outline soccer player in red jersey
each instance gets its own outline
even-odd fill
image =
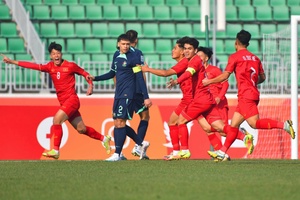
[[[223,121],[225,126],[228,122],[228,103],[227,99],[225,95],[228,89],[229,85],[227,80],[222,82],[209,85],[209,89],[213,96],[216,102],[216,106]],[[202,59],[205,69],[207,78],[211,79],[218,76],[223,72],[216,66],[210,65],[209,62],[213,53],[210,48],[202,47],[198,47],[197,55]],[[198,121],[207,133],[210,142],[215,150],[219,150],[222,146],[222,144],[220,140],[212,130],[211,132],[211,127],[207,122],[205,118],[199,118]],[[253,141],[253,136],[244,129],[240,129],[244,132],[239,131],[236,139],[242,140],[248,149],[248,154],[252,153],[254,148]],[[226,135],[221,132],[221,135],[226,137]]]
[[[110,145],[109,143],[111,139],[109,136],[105,136],[99,133],[91,127],[85,125],[82,119],[81,115],[79,111],[80,105],[79,99],[76,93],[75,86],[75,74],[81,75],[86,79],[89,84],[87,95],[91,95],[93,90],[93,85],[92,81],[88,72],[81,68],[76,64],[62,59],[62,45],[53,42],[49,45],[48,50],[50,54],[51,61],[46,64],[39,64],[28,62],[12,60],[2,54],[4,63],[13,64],[22,67],[49,73],[53,81],[55,87],[58,100],[60,104],[60,107],[53,119],[53,124],[50,130],[50,134],[54,136],[54,148],[51,150],[42,154],[43,156],[58,159],[60,154],[59,155],[59,150],[63,133],[62,129],[62,125],[67,119],[73,127],[81,134],[84,134],[94,139],[102,141],[107,153],[110,154]]]
[[[193,97],[193,92],[191,87],[189,87],[191,84],[191,79],[187,79],[180,84],[180,86],[183,96],[178,106],[174,110],[171,115],[168,122],[169,130],[171,141],[173,147],[173,151],[170,155],[164,156],[164,160],[177,160],[181,158],[179,154],[180,150],[180,142],[181,137],[179,137],[179,133],[177,124],[178,116],[182,111],[191,101]],[[172,58],[177,61],[176,65],[167,70],[161,69],[156,69],[150,68],[147,64],[142,67],[142,72],[149,72],[156,75],[166,77],[177,74],[177,77],[184,73],[187,68],[188,64],[188,59],[184,57],[184,49],[183,49],[185,42],[189,37],[184,37],[176,41],[176,45],[173,47],[172,54]]]
[[[184,52],[185,56],[189,61],[188,66],[186,70],[178,79],[174,80],[170,79],[169,86],[171,87],[177,84],[180,84],[187,79],[191,78],[193,83],[189,87],[193,89],[193,99],[189,105],[181,112],[177,121],[179,132],[180,137],[182,137],[182,149],[179,154],[182,159],[186,159],[190,158],[191,154],[188,148],[188,132],[186,124],[190,121],[197,119],[203,116],[213,128],[219,132],[223,132],[227,134],[227,138],[231,133],[230,126],[223,123],[218,111],[215,106],[215,101],[207,86],[206,88],[202,83],[202,81],[205,77],[205,69],[199,56],[196,55],[199,42],[194,38],[189,38],[186,42],[184,46]]]
[[[258,106],[260,94],[258,90],[257,85],[261,83],[266,79],[262,64],[259,58],[247,49],[251,38],[251,34],[248,31],[242,30],[236,34],[235,46],[236,52],[230,56],[225,71],[220,75],[212,79],[205,79],[201,82],[205,85],[222,82],[228,79],[230,75],[234,72],[235,74],[238,86],[238,103],[231,122],[231,126],[237,134],[240,125],[245,119],[251,127],[255,129],[271,129],[276,128],[285,130],[294,140],[295,134],[291,120],[287,120],[284,122],[280,122],[269,118],[261,119],[259,117]],[[237,136],[233,137],[227,137],[223,146],[219,151],[208,151],[209,155],[222,161],[226,152]]]

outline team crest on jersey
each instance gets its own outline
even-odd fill
[[[63,68],[62,71],[64,72],[68,72],[68,68]]]
[[[122,65],[124,67],[128,66],[127,65],[127,62],[125,60]]]

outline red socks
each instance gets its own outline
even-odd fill
[[[62,131],[62,126],[60,125],[52,125],[51,128],[51,134],[55,135],[54,136],[54,149],[58,151],[60,147],[62,136],[63,132]]]
[[[239,130],[237,129],[239,128],[232,127],[229,125],[225,125],[223,131],[225,134],[226,132],[226,138],[225,142],[223,146],[220,150],[224,152],[226,152],[235,140],[237,136]]]
[[[243,140],[245,136],[245,134],[243,134],[239,129],[238,131],[237,138],[235,139]]]
[[[284,123],[283,122],[279,122],[275,120],[269,119],[265,118],[267,119],[258,119],[256,123],[256,128],[259,129],[267,129],[278,128],[282,129],[284,125]]]
[[[188,130],[186,124],[180,124],[179,126],[178,124],[179,134],[179,138],[181,145],[181,149],[184,150],[188,150],[189,146],[188,145],[188,138],[189,140]]]
[[[215,150],[219,150],[222,146],[221,140],[217,136],[214,132],[213,134],[208,135],[208,138],[210,142],[214,149]]]
[[[83,133],[94,139],[98,140],[103,141],[104,137],[104,136],[91,127],[86,126],[86,131],[87,132]]]
[[[173,126],[169,126],[170,134],[171,141],[173,148],[173,150],[179,151],[180,150],[179,139],[179,130],[177,125],[171,125]]]

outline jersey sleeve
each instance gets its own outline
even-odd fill
[[[171,68],[172,69],[177,73],[175,74],[181,74],[185,72],[183,71],[185,71],[187,67],[187,63],[183,62],[178,62],[176,65]]]
[[[226,71],[232,73],[233,73],[233,72],[235,68],[236,63],[235,59],[233,55],[231,55],[228,60],[227,66],[226,67],[224,71]]]
[[[89,76],[89,73],[82,68],[77,65],[76,63],[72,63],[73,65],[72,67],[75,73],[84,77],[85,79],[88,74]],[[88,83],[91,84],[94,82],[91,80],[87,80]]]
[[[48,68],[48,64],[45,65],[41,64],[31,63],[33,62],[18,61],[18,66],[25,68],[36,70],[44,72],[49,72]]]
[[[191,77],[198,71],[199,71],[199,67],[197,61],[197,59],[193,59],[189,61],[187,67],[185,71],[177,80],[177,81],[179,84],[186,80],[187,79]]]
[[[264,72],[264,71],[261,61],[259,59],[259,67],[258,65],[259,70],[259,74],[263,74]]]

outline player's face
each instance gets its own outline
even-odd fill
[[[130,48],[130,42],[126,40],[120,40],[118,43],[118,48],[119,46],[120,53],[124,54],[128,52]]]
[[[208,56],[204,53],[202,51],[198,51],[197,54],[201,59],[204,63],[207,63],[208,59]]]
[[[178,46],[178,44],[177,44],[173,47],[172,52],[172,59],[176,60],[181,59],[179,58],[183,56],[183,49]]]
[[[188,44],[184,44],[184,54],[187,59],[191,59],[195,54],[196,56],[197,51],[192,45]]]
[[[62,61],[62,54],[61,52],[54,49],[53,48],[50,54],[50,57],[53,61],[56,66],[57,66],[61,65]]]

